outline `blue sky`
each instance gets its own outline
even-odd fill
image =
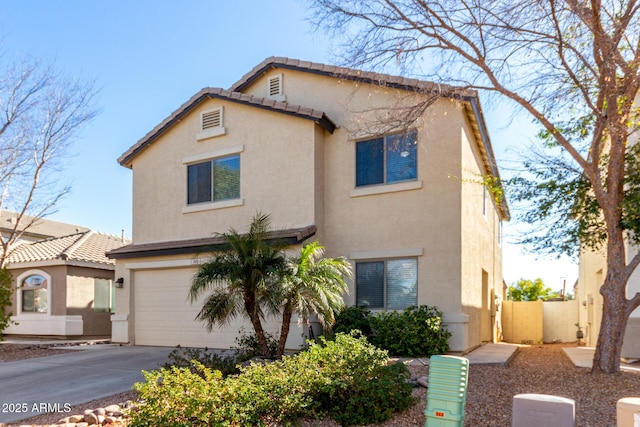
[[[328,37],[314,31],[306,20],[308,12],[300,0],[171,1],[131,0],[88,1],[8,0],[3,2],[0,17],[1,50],[5,60],[30,55],[52,64],[63,74],[93,80],[100,90],[98,101],[101,113],[81,134],[69,159],[67,173],[73,189],[50,218],[86,226],[104,232],[119,235],[122,229],[131,237],[131,172],[115,162],[121,154],[201,88],[209,86],[227,88],[266,57],[276,55],[326,63],[336,63]],[[522,254],[520,248],[509,243],[515,228],[509,224],[505,228],[507,243],[504,249],[504,278],[509,284],[521,277],[533,279],[540,277],[552,288],[559,289],[563,276],[571,287],[577,276],[577,266],[568,261],[536,260],[535,256]],[[502,111],[497,103],[484,103],[484,110],[499,164],[506,164],[513,152],[526,145],[536,131],[525,118],[510,119],[511,114]]]

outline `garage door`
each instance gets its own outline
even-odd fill
[[[136,345],[205,347],[214,348],[229,348],[235,345],[235,338],[240,327],[244,326],[247,331],[251,331],[250,324],[238,319],[223,328],[214,327],[212,333],[208,333],[203,323],[194,319],[202,306],[202,300],[193,303],[189,303],[188,294],[191,279],[196,270],[195,268],[180,268],[178,269],[150,270],[140,270],[134,272],[134,309],[135,335],[134,340]]]

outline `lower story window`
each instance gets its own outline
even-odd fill
[[[394,259],[375,261],[356,262],[356,305],[374,309],[403,309],[410,306],[417,305],[417,259],[411,258],[407,259]]]
[[[108,312],[115,313],[114,301],[115,301],[114,287],[113,280],[96,278],[94,280],[94,298],[93,307],[95,312]]]
[[[20,284],[21,290],[21,311],[25,313],[48,313],[48,280],[44,276],[37,274],[32,274],[23,279]]]

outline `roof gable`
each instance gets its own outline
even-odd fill
[[[332,134],[337,125],[323,112],[315,109],[264,98],[248,95],[238,92],[209,87],[201,90],[192,97],[124,153],[117,161],[122,165],[131,168],[131,163],[134,158],[162,135],[166,131],[206,99],[220,99],[253,107],[267,110],[313,121]]]

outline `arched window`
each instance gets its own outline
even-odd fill
[[[19,278],[19,286],[21,301],[20,307],[22,313],[49,313],[49,301],[48,290],[50,285],[48,277],[38,272],[27,272],[27,274],[21,275]]]

